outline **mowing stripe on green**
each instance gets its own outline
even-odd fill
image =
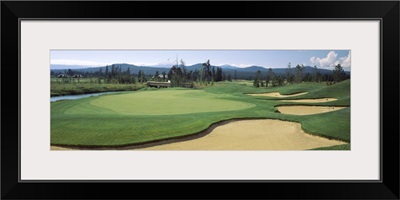
[[[153,91],[135,92],[113,95],[103,96],[81,104],[78,104],[66,110],[64,114],[111,114],[113,113],[135,115],[170,115],[194,113],[213,112],[227,111],[240,110],[255,107],[255,104],[238,101],[224,99],[219,95],[210,93],[200,90],[163,90],[158,91]]]

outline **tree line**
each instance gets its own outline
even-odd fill
[[[218,82],[227,80],[228,81],[232,81],[231,75],[226,75],[223,71],[221,67],[216,67],[211,65],[209,60],[202,64],[202,68],[199,70],[192,70],[188,71],[185,62],[182,60],[180,60],[180,64],[173,65],[169,71],[167,75],[171,83],[171,87],[193,87],[194,82],[207,85],[208,84],[213,84],[214,82]],[[157,77],[158,71],[154,77],[162,78],[158,76]],[[165,78],[161,79],[165,81]],[[165,77],[164,75],[161,77]]]
[[[344,71],[343,67],[339,64],[335,65],[335,67],[330,74],[321,74],[317,66],[314,66],[313,73],[303,73],[304,65],[297,65],[293,70],[290,63],[289,63],[286,69],[285,74],[275,74],[271,68],[267,69],[266,76],[262,77],[262,72],[259,70],[256,72],[253,83],[254,87],[272,87],[281,86],[285,84],[291,84],[305,82],[325,82],[329,84],[340,82],[349,78]]]
[[[64,74],[56,74],[52,71],[50,75],[54,77],[61,78],[61,83],[67,83],[80,82],[80,78],[84,77],[89,78],[91,83],[122,84],[131,84],[136,83],[136,79],[140,82],[144,82],[146,80],[143,71],[140,70],[136,78],[135,79],[135,74],[131,73],[129,68],[122,72],[122,68],[114,65],[109,66],[107,65],[103,73],[103,68],[100,68],[99,71],[93,72],[92,71],[88,72],[84,72],[77,70],[70,70],[72,69],[64,70]]]
[[[172,87],[193,87],[194,83],[195,82],[206,85],[221,81],[232,81],[232,75],[224,73],[221,67],[216,67],[211,65],[209,60],[202,64],[202,68],[198,70],[187,70],[185,62],[181,59],[180,62],[172,66],[168,71],[168,73],[165,71],[161,72],[157,71],[153,75],[149,74],[145,74],[143,70],[139,70],[137,74],[131,72],[129,66],[126,70],[122,70],[122,67],[116,66],[117,65],[106,66],[104,72],[102,67],[97,71],[88,71],[84,72],[82,71],[69,69],[60,74],[55,74],[57,73],[51,70],[51,76],[59,78],[57,82],[67,83],[80,82],[80,78],[84,77],[89,78],[91,83],[122,84],[133,84],[137,82],[142,83],[149,81],[165,82],[170,81]]]

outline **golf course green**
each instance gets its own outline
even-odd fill
[[[170,115],[206,112],[217,112],[224,111],[239,110],[253,107],[256,105],[240,101],[236,101],[224,99],[224,96],[230,96],[208,93],[202,90],[172,89],[166,89],[166,90],[124,93],[117,95],[107,95],[93,100],[86,103],[78,104],[70,108],[65,111],[66,114],[104,114],[111,113],[116,114],[139,115]]]
[[[208,129],[212,125],[222,121],[234,119],[274,119],[300,123],[305,133],[346,142],[340,149],[345,150],[350,149],[350,79],[330,86],[320,83],[303,83],[271,88],[258,88],[237,82],[224,82],[202,89],[194,89],[172,88],[134,91],[109,94],[73,100],[67,100],[51,102],[51,145],[69,147],[115,147],[145,143],[196,134]],[[345,108],[336,111],[306,115],[296,115],[280,113],[277,108],[281,106],[337,106]],[[336,101],[317,102],[297,101],[281,101],[285,100],[319,99],[333,97]],[[266,93],[277,93],[290,96],[278,98],[266,95],[248,95],[252,94],[264,94]],[[252,131],[251,126],[245,130]]]

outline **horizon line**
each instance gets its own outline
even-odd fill
[[[90,65],[70,64],[54,64],[50,63],[50,67],[55,65],[68,66],[80,66],[83,68],[77,68],[75,69],[80,69],[93,68],[110,66],[115,65],[123,65],[123,64],[136,66],[139,67],[159,68],[165,68],[167,69],[171,67],[166,67],[156,66],[159,65],[168,65],[166,64],[161,64],[163,63],[150,65],[148,64],[144,64],[124,63],[117,63],[101,65]],[[218,64],[216,65],[211,65],[219,67],[228,66],[240,69],[254,67],[261,67],[267,69],[271,68],[272,69],[278,69],[287,68],[287,66],[285,67],[267,67],[259,65],[251,65],[239,64],[243,66],[244,67],[239,66],[235,64]],[[194,65],[201,64],[203,63],[196,63],[194,64],[190,64],[186,65],[186,67],[190,67]],[[324,69],[328,70],[332,68],[332,67],[327,68],[325,67],[316,67],[319,69]],[[302,65],[305,67],[313,67],[315,66],[307,65]],[[351,66],[349,67],[343,67],[343,69],[349,69],[350,71]],[[294,69],[297,65],[292,67],[290,68]],[[69,69],[67,68],[61,68],[64,69]],[[172,68],[173,64],[171,64]],[[56,70],[60,70],[62,69],[58,69]]]

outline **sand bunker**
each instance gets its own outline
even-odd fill
[[[303,95],[308,93],[306,92],[300,93],[289,95],[281,95],[280,93],[276,92],[271,92],[273,93],[269,93],[253,94],[249,94],[247,95],[254,96],[258,96],[273,97],[277,97],[279,98],[290,97]]]
[[[321,98],[319,99],[306,99],[290,100],[281,100],[279,101],[288,102],[293,102],[308,103],[316,103],[329,102],[338,100],[335,98]]]
[[[301,150],[344,144],[344,142],[333,140],[311,135],[303,132],[301,128],[301,124],[297,123],[277,120],[265,119],[261,120],[243,120],[231,122],[224,125],[219,126],[203,137],[196,139],[144,148],[141,150]]]
[[[307,115],[323,113],[335,111],[340,110],[345,108],[347,107],[340,107],[322,106],[278,106],[277,108],[280,113],[296,115]]]
[[[246,120],[234,121],[218,126],[210,131],[210,133],[199,138],[195,139],[171,143],[162,144],[143,148],[138,149],[140,150],[302,150],[345,144],[345,142],[334,140],[330,140],[325,138],[312,135],[305,133],[301,128],[301,124],[297,123],[278,120],[266,119],[262,119],[258,120]],[[64,147],[51,146],[51,150],[71,150],[70,148]],[[132,149],[137,150],[138,146],[131,147],[124,147],[120,150]]]

